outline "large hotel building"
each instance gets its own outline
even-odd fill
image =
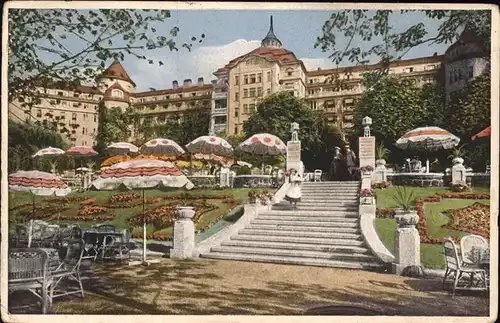
[[[123,109],[131,105],[143,118],[149,118],[151,122],[161,123],[170,118],[179,116],[188,109],[195,107],[204,107],[211,111],[211,120],[206,132],[217,135],[226,134],[238,134],[242,132],[244,123],[255,109],[261,99],[276,92],[289,91],[296,96],[306,100],[311,109],[324,111],[327,119],[345,133],[352,127],[353,108],[363,92],[363,73],[377,67],[377,65],[361,65],[336,69],[307,70],[301,60],[297,59],[293,52],[282,47],[282,43],[275,34],[271,17],[270,29],[258,48],[229,62],[214,72],[215,79],[207,84],[202,77],[193,82],[188,78],[180,84],[174,80],[171,89],[136,92],[136,85],[120,63],[115,61],[96,80],[96,86],[81,86],[72,89],[58,88],[45,89],[42,101],[39,105],[25,111],[17,101],[9,103],[9,118],[19,121],[40,121],[49,117],[54,118],[74,129],[69,139],[74,145],[94,145],[98,122],[98,103],[103,100],[106,107],[119,107]],[[393,62],[389,68],[389,73],[410,79],[419,84],[433,81],[437,73],[442,73],[445,82],[446,100],[489,67],[488,60],[483,58],[479,40],[469,32],[464,32],[456,43],[450,46],[445,54]],[[341,87],[327,81],[334,74],[343,80]]]

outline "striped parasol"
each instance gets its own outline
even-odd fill
[[[233,152],[233,147],[224,139],[219,137],[213,136],[202,136],[195,139],[186,145],[187,150],[191,153],[212,154],[222,156],[230,156]]]
[[[479,138],[486,137],[492,136],[491,135],[491,126],[489,126],[475,135],[471,138],[473,141]]]
[[[77,157],[86,157],[95,156],[99,154],[91,147],[87,146],[86,146],[74,146],[66,150],[66,155]]]
[[[162,161],[155,159],[136,159],[115,164],[104,170],[102,170],[100,176],[90,185],[99,190],[114,190],[123,185],[130,189],[142,189],[143,207],[143,216],[145,211],[144,193],[144,189],[160,187],[170,187],[192,189],[194,186],[191,181],[184,175],[182,171],[171,162]],[[146,218],[143,221],[143,262],[146,262]]]
[[[432,151],[436,151],[444,149],[451,149],[455,147],[459,144],[460,140],[459,138],[448,131],[438,127],[420,127],[406,133],[396,141],[395,146],[401,149],[417,151],[424,151],[428,152]]]
[[[170,139],[158,138],[157,139],[153,139],[147,142],[141,146],[140,152],[145,155],[154,155],[159,156],[164,155],[177,157],[185,153],[184,149],[183,149],[174,141]]]
[[[134,154],[139,152],[139,148],[136,146],[130,143],[126,142],[116,142],[118,143],[113,143],[106,147],[107,152],[112,156],[117,155],[126,155],[132,153]]]
[[[34,157],[50,158],[57,157],[61,155],[65,154],[65,151],[59,148],[53,147],[48,147],[39,150],[31,157],[36,158]]]
[[[9,175],[8,177],[9,191],[14,192],[30,192],[32,195],[33,211],[29,229],[28,244],[29,248],[31,245],[31,241],[33,225],[33,220],[35,216],[35,196],[51,196],[49,195],[64,196],[72,192],[68,185],[62,181],[61,177],[50,173],[33,170],[31,171],[19,171]]]
[[[438,127],[420,127],[408,132],[398,139],[394,146],[404,150],[408,150],[428,152],[432,152],[440,150],[452,149],[458,145],[461,139],[459,138],[448,131]],[[429,173],[430,164],[427,158],[426,165],[426,172]]]
[[[274,135],[267,133],[259,133],[261,134],[256,134],[250,137],[240,144],[237,148],[237,150],[254,154],[263,155],[278,155],[286,153],[286,146],[281,139]]]

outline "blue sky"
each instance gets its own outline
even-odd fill
[[[191,52],[181,48],[178,52],[171,52],[166,48],[153,51],[145,51],[144,55],[164,62],[165,66],[150,65],[145,61],[139,60],[134,57],[126,57],[123,65],[137,85],[137,91],[143,91],[152,88],[161,89],[170,88],[173,80],[178,80],[180,84],[185,79],[190,78],[195,82],[199,76],[204,77],[206,83],[215,78],[212,73],[220,67],[224,66],[230,59],[246,53],[260,46],[260,41],[266,34],[269,28],[269,17],[273,15],[275,33],[282,42],[284,48],[293,51],[298,58],[303,60],[308,69],[330,68],[335,66],[328,57],[329,53],[314,48],[314,42],[321,33],[321,27],[331,14],[331,10],[318,11],[298,10],[175,10],[171,12],[171,18],[163,25],[157,28],[166,34],[175,24],[181,28],[177,40],[181,42],[187,40],[192,36],[207,35],[202,44],[195,44]],[[419,12],[404,14],[395,14],[391,22],[393,29],[401,31],[419,22],[424,22],[430,36],[435,35],[437,31],[438,22],[426,19],[423,13]],[[410,51],[404,58],[412,58],[444,53],[449,44],[430,45],[423,45]],[[338,46],[345,45],[346,41],[343,36],[338,36]],[[368,48],[379,43],[375,40],[362,46]],[[371,63],[378,62],[378,57],[371,57]]]

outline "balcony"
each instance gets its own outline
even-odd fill
[[[218,91],[214,91],[212,97],[214,100],[221,99],[227,99],[227,92]]]
[[[219,134],[226,131],[227,127],[227,124],[226,123],[220,124],[214,124],[214,132],[217,134]]]
[[[215,108],[214,110],[213,108],[211,114],[214,115],[225,115],[223,116],[227,115],[227,108]]]

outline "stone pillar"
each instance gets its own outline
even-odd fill
[[[419,218],[415,211],[406,211],[398,210],[395,217],[398,227],[395,233],[395,262],[392,267],[393,273],[400,275],[407,266],[420,266],[420,237],[415,225],[419,222]]]
[[[170,258],[175,259],[192,259],[195,249],[195,227],[194,222],[191,220],[195,213],[194,209],[191,207],[179,207],[178,212],[180,216],[180,219],[175,221],[174,228],[174,236],[173,247],[170,252]]]
[[[466,184],[466,172],[467,172],[465,167],[463,164],[464,160],[459,157],[457,157],[452,160],[453,164],[451,172],[452,174],[452,183],[453,185],[458,184]]]
[[[222,187],[226,187],[230,186],[229,176],[230,172],[229,168],[223,167],[220,172],[220,186]]]
[[[287,172],[292,168],[300,172],[302,167],[301,154],[301,143],[298,138],[298,134],[299,126],[297,123],[291,123],[292,140],[288,141],[287,144],[286,166]],[[302,172],[300,176],[303,176]]]

